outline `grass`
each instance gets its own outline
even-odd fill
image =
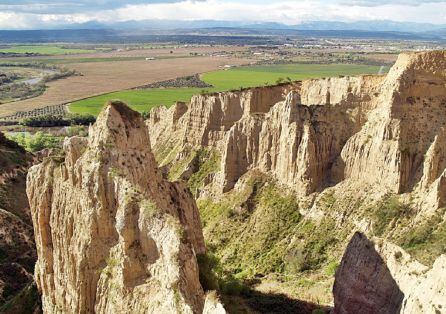
[[[407,204],[403,203],[395,196],[387,195],[371,209],[372,218],[373,222],[373,232],[375,236],[383,236],[389,229],[393,229],[397,224],[403,222],[403,220],[413,215],[413,209]]]
[[[213,88],[202,89],[198,88],[177,88],[161,89],[129,90],[114,92],[74,102],[70,106],[70,111],[76,113],[87,113],[97,115],[100,111],[103,105],[109,100],[114,99],[118,99],[127,103],[134,109],[138,111],[148,111],[153,107],[161,105],[170,106],[176,101],[189,101],[191,97],[204,91],[209,92],[225,91],[243,88],[276,84],[280,79],[284,81],[289,79],[293,80],[344,75],[375,74],[379,72],[379,66],[374,66],[343,64],[329,64],[325,65],[317,64],[290,64],[288,65],[256,66],[248,67],[243,67],[226,70],[213,71],[202,75],[202,80],[214,86]]]
[[[203,187],[204,183],[208,176],[219,171],[220,163],[220,154],[216,151],[208,151],[203,149],[197,152],[198,162],[198,171],[193,174],[188,181],[188,185],[193,194],[197,195],[199,188]]]
[[[16,53],[20,54],[31,53],[47,55],[56,55],[75,54],[90,53],[95,52],[95,50],[89,49],[84,49],[64,48],[59,46],[41,45],[25,45],[21,46],[13,46],[6,48],[0,48],[0,52],[7,53]]]
[[[17,143],[28,151],[32,152],[36,152],[47,148],[52,149],[56,149],[60,148],[63,138],[39,131],[34,134],[31,134],[27,132],[23,132],[15,134],[16,133],[7,133],[6,136],[9,139]]]
[[[215,255],[221,259],[225,270],[233,274],[238,278],[251,278],[258,275],[262,276],[271,273],[284,273],[284,260],[287,253],[288,242],[294,233],[294,228],[299,222],[301,218],[296,200],[292,195],[282,195],[273,184],[263,186],[260,181],[253,180],[246,189],[248,191],[235,192],[219,203],[212,200],[200,200],[198,203],[206,234],[212,235],[209,239],[211,246],[215,248]]]
[[[172,89],[161,89],[139,90],[126,90],[102,95],[75,102],[70,105],[70,111],[74,113],[87,113],[97,115],[108,100],[113,100],[118,99],[125,102],[135,110],[140,112],[149,111],[154,107],[161,105],[171,106],[176,101],[189,101],[192,95],[200,93],[202,89],[192,88],[174,88]]]
[[[317,78],[343,75],[376,74],[379,70],[379,66],[352,65],[350,64],[287,64],[285,65],[255,66],[249,67],[242,67],[226,70],[210,72],[203,75],[203,80],[223,90],[228,90],[243,87],[250,87],[274,84],[281,78],[286,81],[289,77],[292,80],[300,80],[312,78]]]
[[[409,229],[408,231],[403,233],[402,237],[395,242],[400,245],[409,253],[421,262],[426,265],[432,266],[436,258],[441,255],[446,253],[446,222],[443,221],[444,209],[439,211],[439,213],[431,217]]]

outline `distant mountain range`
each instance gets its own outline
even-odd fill
[[[162,30],[185,29],[197,29],[222,27],[252,29],[270,29],[305,30],[346,30],[369,31],[400,32],[419,33],[446,30],[446,24],[441,25],[424,23],[398,22],[385,20],[375,21],[344,22],[330,21],[317,21],[303,22],[299,24],[293,25],[271,22],[254,23],[238,21],[200,20],[190,21],[168,20],[143,20],[139,21],[131,20],[130,21],[107,23],[93,21],[81,24],[76,24],[62,25],[57,28],[82,29],[155,29]]]
[[[296,25],[289,25],[278,23],[251,23],[235,21],[202,20],[192,21],[159,20],[146,20],[109,23],[90,22],[81,24],[60,25],[57,29],[11,31],[7,30],[0,30],[0,43],[7,43],[14,42],[18,43],[49,42],[65,41],[70,42],[122,42],[155,41],[195,42],[222,43],[218,36],[232,37],[224,42],[233,44],[246,43],[247,36],[251,36],[250,43],[254,44],[261,43],[275,43],[273,37],[287,36],[294,37],[317,37],[379,39],[424,40],[446,42],[446,25],[411,23],[405,23],[390,21],[368,21],[348,23],[344,22],[322,21],[307,22]],[[266,37],[270,36],[270,39],[259,41],[260,36]]]

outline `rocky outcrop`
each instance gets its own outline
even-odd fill
[[[154,135],[153,148],[155,152],[171,149],[172,154],[158,154],[166,164],[181,160],[190,147],[217,148],[222,154],[220,172],[213,181],[218,191],[229,191],[243,174],[252,169],[257,169],[269,174],[280,182],[304,196],[340,182],[347,182],[358,190],[368,186],[377,186],[380,191],[399,193],[415,191],[421,187],[423,192],[432,191],[429,203],[444,204],[444,153],[441,147],[443,129],[446,123],[446,51],[434,51],[424,53],[402,54],[387,76],[367,76],[318,79],[272,87],[265,87],[242,91],[195,96],[188,105],[179,104],[169,109],[157,109],[152,112],[148,125]]]
[[[124,313],[130,310],[134,313],[202,313],[206,299],[199,281],[196,254],[203,254],[205,250],[200,220],[196,205],[190,193],[183,183],[171,183],[163,179],[152,154],[148,132],[140,115],[119,102],[113,102],[103,110],[89,132],[89,138],[72,137],[64,142],[65,157],[48,157],[39,165],[32,167],[29,172],[27,189],[35,231],[38,256],[35,272],[37,285],[41,293],[44,313]]]
[[[335,307],[333,313],[442,313],[446,307],[446,255],[440,256],[431,269],[412,259],[410,255],[397,246],[379,239],[369,240],[364,234],[356,233],[351,240],[342,259],[341,265],[337,271],[333,290]]]
[[[430,257],[438,257],[439,250],[429,243],[428,229],[419,222],[433,221],[431,233],[444,223],[445,217],[442,209],[446,204],[446,67],[446,51],[431,51],[419,53],[402,54],[386,76],[339,77],[309,80],[272,87],[196,96],[188,104],[180,103],[168,109],[153,109],[147,123],[153,138],[152,147],[156,157],[168,171],[174,169],[177,178],[189,179],[189,184],[200,191],[194,194],[203,201],[230,198],[232,191],[246,177],[259,174],[281,187],[291,189],[299,200],[299,212],[318,222],[329,219],[339,229],[360,230],[368,234],[380,232],[383,237],[408,240],[409,236],[421,236],[415,240],[427,244],[425,248],[419,246],[415,249],[429,251]],[[411,263],[415,269],[426,269],[424,273],[411,278],[392,268],[392,260],[373,246],[355,237],[348,250],[364,251],[356,260],[346,261],[341,273],[347,282],[337,282],[337,310],[341,313],[394,313],[401,307],[408,313],[417,313],[416,309],[408,307],[417,303],[428,312],[435,307],[437,295],[415,293],[415,287],[439,288],[427,279],[434,270],[444,275],[441,257],[430,273],[424,265]],[[194,157],[200,149],[218,153],[218,167]],[[236,239],[244,244],[234,244],[234,252],[247,244],[247,239]],[[425,228],[416,235],[407,233],[416,227]],[[359,268],[357,273],[348,274],[350,267]],[[436,230],[435,243],[443,236]],[[256,203],[247,211],[255,213]],[[340,241],[347,242],[347,232]],[[343,310],[342,304],[352,306]]]
[[[213,146],[217,146],[223,139],[232,126],[243,117],[268,112],[271,107],[278,102],[284,99],[289,92],[299,88],[299,83],[290,83],[277,86],[272,86],[246,89],[239,91],[199,95],[193,96],[185,112],[181,109],[186,105],[183,103],[179,103],[167,110],[157,108],[152,111],[148,122],[150,130],[155,130],[165,127],[166,123],[165,120],[171,120],[173,116],[177,118],[168,129],[170,133],[159,133],[158,136],[151,136],[153,143],[165,143],[172,139],[173,133],[182,145]],[[179,110],[182,114],[176,114]]]

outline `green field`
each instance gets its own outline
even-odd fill
[[[0,48],[0,52],[7,53],[19,53],[23,54],[28,53],[32,53],[48,55],[57,55],[72,54],[91,53],[97,50],[87,49],[64,48],[59,46],[41,45],[28,45],[26,46],[13,46],[6,48]]]
[[[213,88],[202,89],[192,88],[156,89],[136,90],[126,90],[102,95],[82,100],[75,102],[70,105],[70,111],[76,113],[88,113],[97,115],[106,101],[113,99],[118,99],[126,102],[134,109],[140,111],[148,111],[155,106],[162,105],[170,106],[176,101],[189,101],[192,95],[197,94],[203,91],[210,92],[230,90],[248,87],[261,86],[274,84],[280,79],[302,80],[303,79],[344,75],[374,74],[378,73],[380,67],[376,66],[337,64],[322,65],[318,64],[292,64],[288,65],[258,66],[234,68],[227,70],[222,70],[206,73],[202,75],[202,80],[214,86]]]

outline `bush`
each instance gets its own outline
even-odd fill
[[[217,275],[215,271],[219,264],[218,259],[213,255],[209,253],[205,254],[197,254],[197,260],[199,268],[199,279],[202,286],[204,290],[219,290],[219,287]]]
[[[54,127],[59,126],[82,125],[88,125],[93,123],[97,120],[93,115],[87,114],[71,114],[65,117],[58,115],[45,115],[34,117],[22,119],[19,124],[26,126],[31,127]]]
[[[84,127],[86,126],[74,125],[67,128],[67,135],[68,137],[79,136],[84,137],[88,136],[88,130]]]
[[[60,148],[62,138],[54,136],[53,135],[41,132],[38,132],[33,135],[28,133],[22,133],[14,135],[9,135],[7,136],[9,139],[14,141],[27,150],[32,152],[36,152],[48,148]]]
[[[144,120],[146,120],[150,118],[150,112],[146,111],[142,111],[144,112],[141,112],[141,115]]]
[[[248,288],[239,281],[241,280],[236,279],[231,276],[230,277],[223,279],[219,280],[221,294],[222,293],[226,295],[237,296],[248,293],[249,292],[249,288]]]
[[[446,253],[446,223],[443,219],[444,213],[440,211],[439,213],[412,227],[406,232],[405,232],[401,238],[396,241],[397,244],[402,246],[405,250],[422,263],[431,266],[439,255]]]
[[[373,227],[374,235],[377,236],[383,236],[384,234],[395,221],[403,219],[413,214],[413,209],[409,206],[401,202],[396,196],[386,195],[372,210],[372,218],[374,223]]]
[[[66,117],[67,121],[68,119],[69,125],[89,125],[95,123],[96,119],[95,116],[94,116],[90,114],[71,114]]]
[[[44,115],[42,116],[41,116],[26,118],[20,121],[20,124],[25,126],[32,127],[45,127],[64,126],[68,126],[69,124],[70,123],[61,116],[48,115]]]

